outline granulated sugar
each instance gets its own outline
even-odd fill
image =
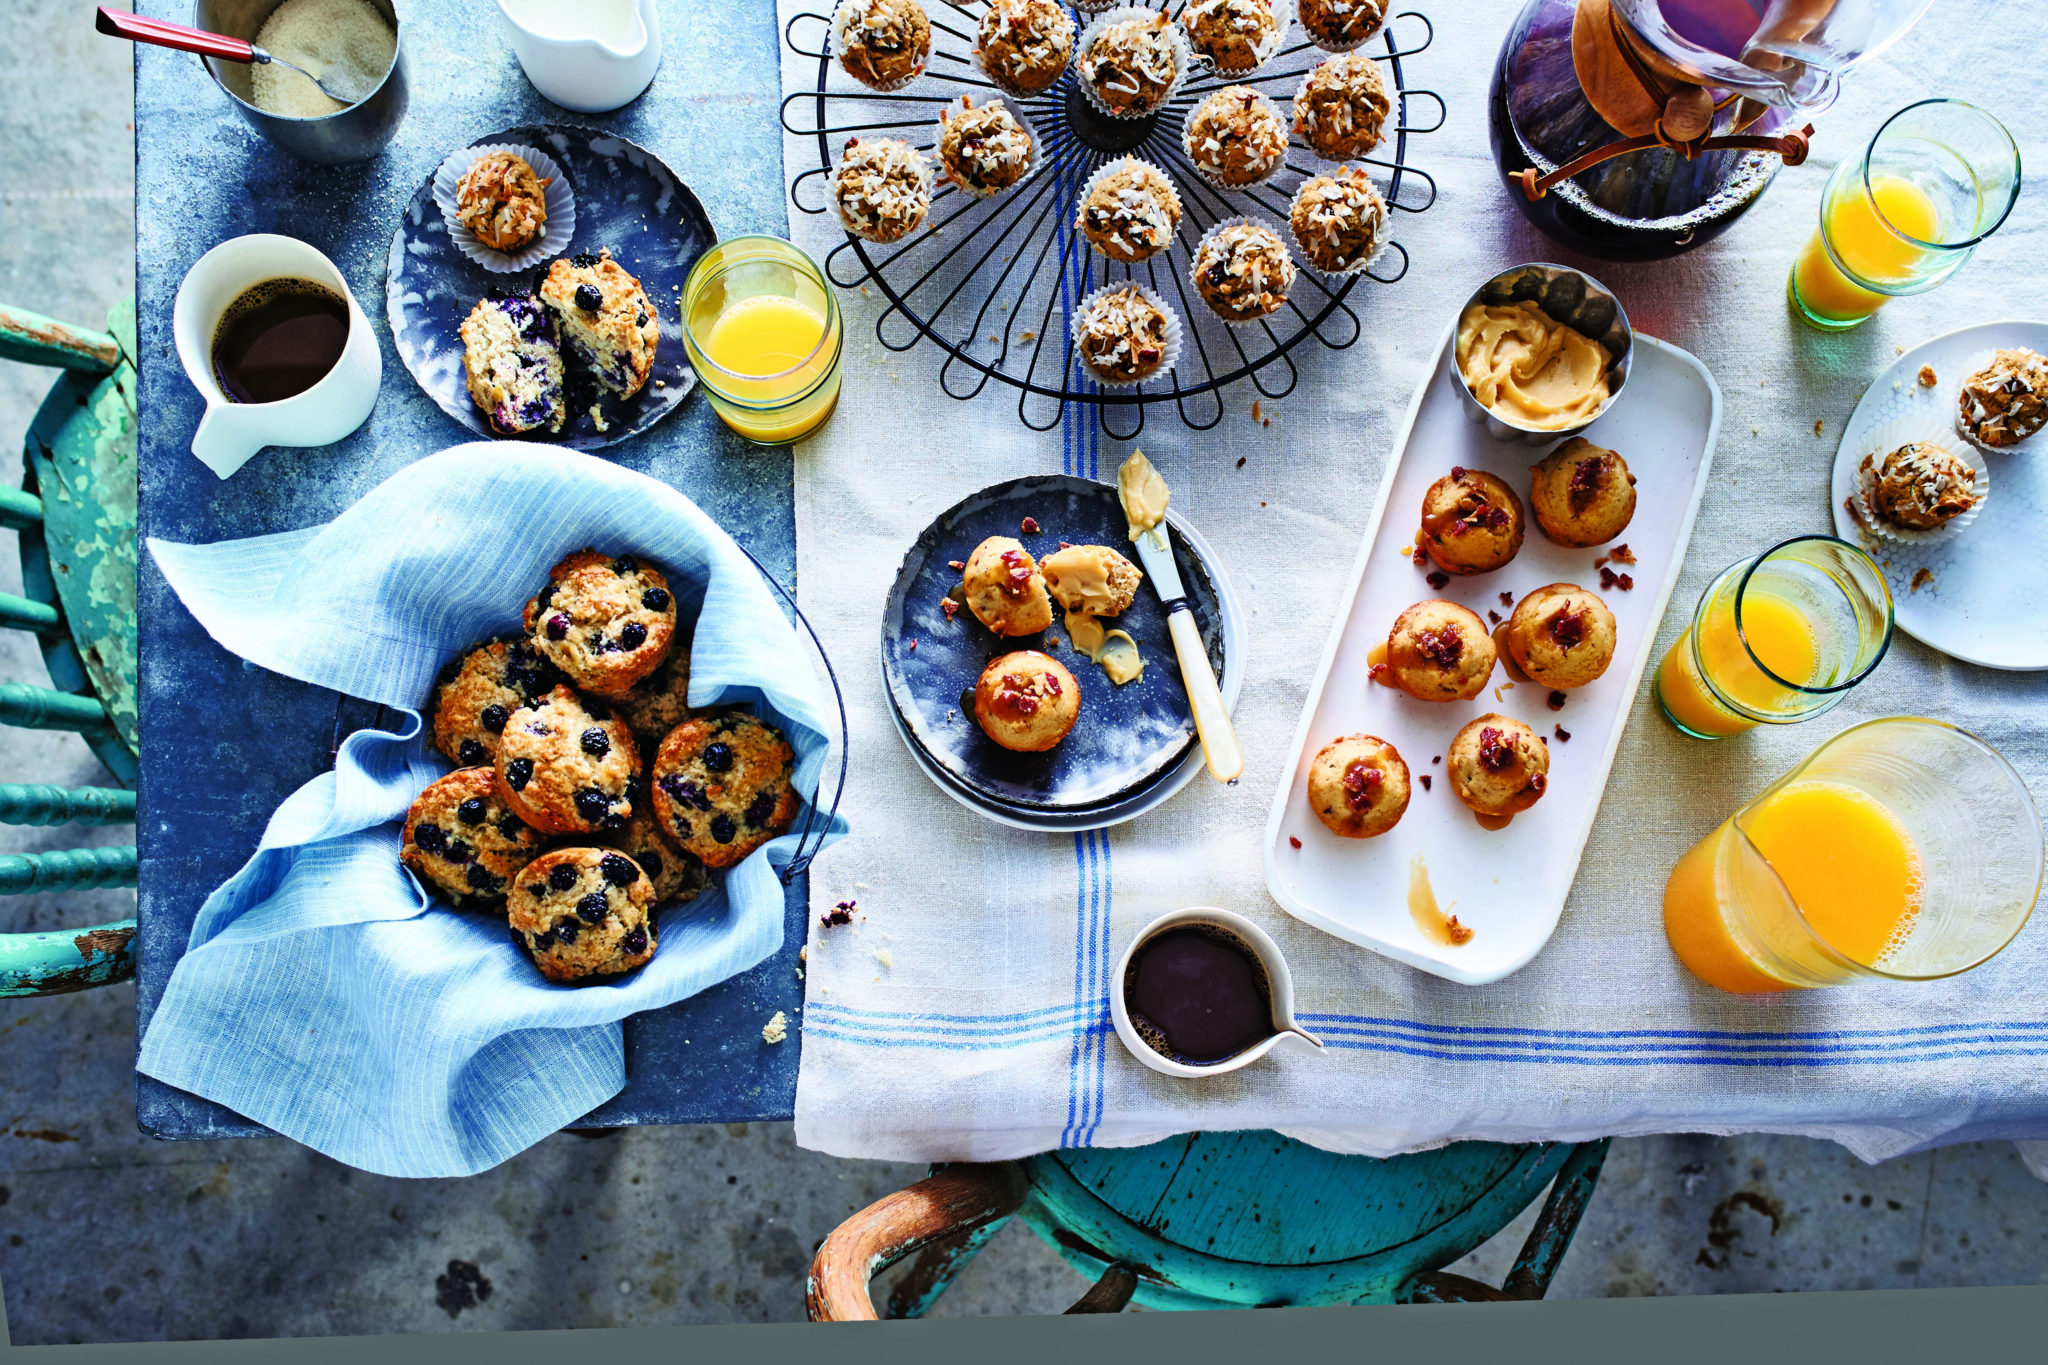
[[[338,90],[369,92],[381,81],[396,56],[396,35],[379,10],[364,0],[284,0],[260,28],[254,42],[281,60],[300,67]],[[321,117],[349,107],[333,99],[299,73],[275,64],[258,64],[252,71],[253,102],[265,111],[286,117]]]

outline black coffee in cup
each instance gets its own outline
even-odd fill
[[[332,288],[313,280],[283,277],[264,280],[246,289],[227,306],[215,328],[211,349],[215,377],[228,397],[236,403],[270,403],[307,391],[336,366],[347,342],[350,323],[347,300]]]
[[[1213,1065],[1240,1053],[1275,1034],[1270,981],[1258,953],[1223,925],[1199,922],[1176,925],[1147,940],[1130,959],[1122,986],[1132,1026],[1152,1049],[1169,1058],[1187,1065]]]

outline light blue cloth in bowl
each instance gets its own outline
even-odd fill
[[[808,805],[793,828],[725,873],[722,886],[662,915],[655,959],[623,981],[571,989],[545,983],[495,916],[460,913],[428,900],[398,861],[400,821],[419,790],[450,769],[432,747],[417,710],[444,662],[478,640],[519,626],[522,605],[562,555],[585,546],[642,557],[668,573],[682,621],[696,611],[689,703],[751,705],[781,726],[797,752],[796,788],[810,802],[829,751],[827,705],[798,638],[755,566],[689,499],[646,476],[558,448],[494,441],[455,446],[405,468],[327,526],[198,547],[150,539],[149,549],[186,608],[229,651],[278,673],[390,706],[406,716],[397,732],[359,731],[342,743],[334,771],[312,779],[277,809],[252,860],[206,900],[143,1041],[137,1068],[166,1083],[207,1097],[345,1163],[382,1174],[421,1177],[469,1174],[493,1166],[596,1107],[624,1085],[622,1018],[679,1001],[758,964],[782,946],[784,894],[774,870],[793,857]]]

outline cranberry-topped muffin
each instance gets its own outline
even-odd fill
[[[648,379],[660,336],[657,315],[638,279],[614,262],[608,249],[555,260],[538,293],[558,325],[563,349],[604,393],[625,399],[639,392]]]
[[[1572,547],[1591,547],[1615,538],[1627,528],[1636,506],[1636,481],[1621,454],[1595,445],[1579,436],[1563,443],[1532,468],[1532,503],[1538,524],[1552,541]]]
[[[1333,740],[1316,753],[1307,778],[1309,805],[1330,832],[1346,838],[1368,838],[1383,834],[1397,825],[1410,801],[1410,772],[1396,748],[1376,736],[1356,733]]]
[[[458,330],[463,347],[466,389],[493,432],[504,437],[540,430],[558,434],[566,418],[565,369],[553,320],[531,294],[480,299]]]
[[[1052,625],[1053,613],[1044,576],[1034,557],[1013,537],[991,537],[981,542],[969,556],[963,574],[965,602],[975,617],[997,636],[1018,637],[1039,633]]]
[[[499,737],[513,712],[542,698],[565,678],[523,635],[507,635],[479,645],[443,666],[429,704],[435,745],[452,761],[463,767],[488,766],[494,761]]]
[[[1392,684],[1419,700],[1443,702],[1474,699],[1482,691],[1497,661],[1497,649],[1483,622],[1471,610],[1449,601],[1431,600],[1412,605],[1398,616],[1389,634],[1386,664]]]
[[[1496,818],[1510,816],[1534,805],[1547,789],[1548,747],[1530,726],[1519,720],[1491,712],[1465,725],[1454,738],[1444,760],[1453,789],[1461,801],[1478,815]]]
[[[1525,595],[1513,610],[1505,630],[1506,650],[1515,664],[1535,682],[1555,690],[1585,686],[1600,677],[1612,661],[1617,647],[1616,617],[1599,596],[1571,583],[1552,583]]]
[[[585,700],[568,686],[557,686],[542,700],[513,714],[502,736],[495,766],[500,795],[519,817],[547,834],[582,834],[623,829],[643,795],[640,758],[629,729],[595,699]]]
[[[638,803],[635,812],[622,830],[597,836],[595,842],[627,854],[645,872],[654,891],[654,906],[658,908],[689,901],[701,893],[709,883],[708,871],[699,859],[675,846],[663,833],[651,800]]]
[[[501,907],[514,874],[542,850],[543,835],[519,820],[497,793],[495,770],[485,766],[460,769],[428,785],[413,802],[403,826],[400,861],[430,887],[462,909],[487,910]]]
[[[1070,670],[1047,654],[1026,650],[1002,655],[988,664],[976,682],[973,704],[975,719],[988,737],[1003,748],[1021,752],[1038,752],[1051,749],[1067,737],[1078,717],[1081,692]]]
[[[1487,472],[1454,467],[1449,475],[1435,481],[1425,493],[1418,544],[1440,568],[1452,574],[1469,575],[1495,571],[1510,562],[1518,552],[1525,537],[1525,514],[1519,498],[1504,481]]]
[[[657,950],[656,929],[650,914],[655,892],[645,873],[631,858],[614,850],[591,847],[560,848],[534,859],[519,872],[507,900],[508,923],[515,940],[525,947],[545,979],[560,984],[573,984],[625,974],[645,964]]]
[[[621,695],[661,665],[674,644],[676,608],[666,578],[660,571],[628,554],[613,558],[586,547],[567,556],[549,570],[550,583],[527,603],[522,617],[535,645],[577,687],[606,696]]]
[[[652,772],[652,800],[663,832],[676,846],[714,869],[733,866],[792,824],[799,804],[793,784],[795,754],[777,727],[742,711],[727,710],[689,718],[674,728],[657,751]]]

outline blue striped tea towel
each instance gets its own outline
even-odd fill
[[[342,744],[334,770],[310,781],[277,809],[252,860],[206,900],[141,1046],[139,1071],[218,1102],[338,1160],[382,1174],[422,1177],[469,1174],[497,1164],[613,1096],[625,1082],[621,1019],[686,998],[755,965],[781,947],[784,898],[774,870],[793,855],[796,833],[776,839],[724,875],[724,884],[663,918],[656,958],[618,983],[568,989],[545,984],[496,919],[432,905],[398,864],[399,822],[417,792],[445,771],[416,710],[443,662],[474,641],[517,625],[523,601],[562,554],[586,545],[636,553],[668,571],[682,613],[699,612],[691,652],[690,703],[754,705],[784,728],[797,753],[797,789],[811,798],[828,751],[825,704],[792,629],[752,562],[693,503],[667,486],[604,461],[533,444],[500,442],[460,445],[409,465],[327,526],[199,547],[151,539],[149,549],[183,603],[225,648],[267,669],[386,705],[404,716],[396,731],[357,731]]]

